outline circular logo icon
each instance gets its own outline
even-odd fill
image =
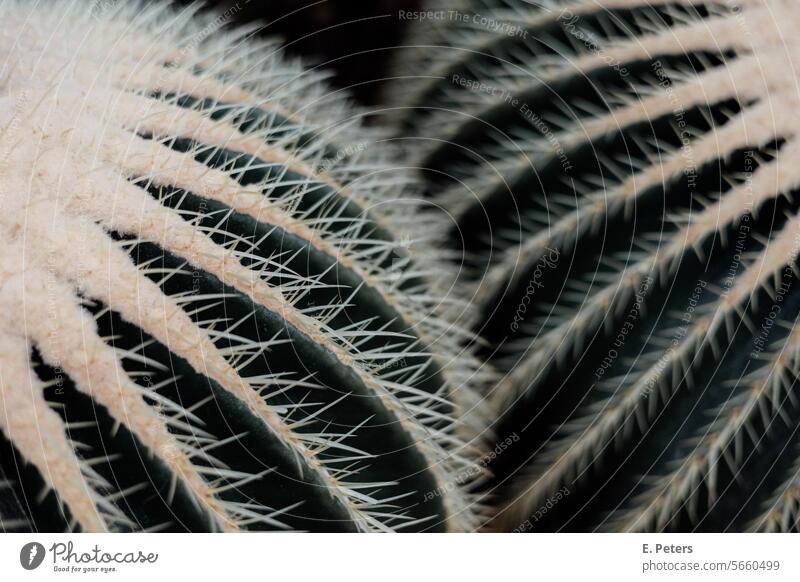
[[[20,562],[23,568],[27,570],[33,570],[40,566],[45,557],[45,549],[43,545],[37,542],[32,542],[24,545],[20,552]]]

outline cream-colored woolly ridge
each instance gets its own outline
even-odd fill
[[[403,515],[401,501],[381,497],[381,483],[360,483],[358,471],[380,460],[350,446],[342,427],[307,429],[325,409],[312,401],[316,390],[338,390],[346,398],[348,386],[324,386],[314,380],[314,368],[288,375],[243,376],[244,368],[287,339],[248,339],[237,332],[243,321],[204,321],[197,317],[208,297],[168,293],[163,283],[191,272],[207,273],[256,306],[279,316],[293,330],[312,341],[369,394],[420,454],[445,513],[441,519],[451,531],[471,531],[480,524],[482,507],[466,487],[483,469],[479,461],[490,412],[481,394],[495,376],[471,354],[470,309],[449,289],[455,278],[430,240],[442,227],[419,207],[411,177],[391,165],[395,152],[382,133],[362,128],[359,113],[319,75],[283,58],[275,44],[261,42],[190,12],[176,13],[161,6],[122,2],[90,11],[80,3],[7,2],[0,8],[2,71],[0,112],[0,431],[26,463],[31,463],[71,520],[69,527],[91,532],[141,527],[124,503],[127,493],[92,469],[97,463],[71,435],[69,424],[54,410],[33,362],[34,349],[46,366],[57,369],[138,440],[173,475],[168,504],[178,488],[202,511],[211,530],[234,531],[251,527],[285,528],[286,516],[303,513],[303,509],[232,501],[224,494],[270,473],[270,459],[262,459],[263,472],[238,471],[233,458],[215,459],[215,449],[226,444],[204,428],[200,418],[126,370],[125,361],[142,361],[153,370],[169,369],[170,361],[151,361],[142,349],[123,351],[101,334],[87,304],[118,314],[240,402],[282,446],[309,481],[318,484],[358,531],[404,529],[425,521]],[[262,257],[252,232],[230,232],[221,214],[166,204],[175,189],[229,209],[272,232],[279,229],[347,271],[378,294],[415,337],[375,328],[371,320],[332,324],[348,303],[299,307],[298,303],[322,287],[323,273],[301,276],[285,265],[293,258],[286,252]],[[245,186],[235,171],[201,161],[208,152],[231,152],[247,161],[246,170],[281,169]],[[186,264],[179,268],[134,261],[131,250],[150,242]],[[404,362],[421,356],[440,369],[441,387],[433,394],[419,387],[430,371]],[[267,395],[309,387],[309,403],[273,405]],[[260,126],[245,129],[237,117],[256,110],[264,116]],[[305,197],[325,187],[330,193],[310,208],[302,207]],[[364,209],[357,217],[343,213],[345,199]],[[359,349],[366,341],[382,341],[386,347]],[[174,147],[176,138],[191,143],[187,152]],[[187,106],[185,95],[206,102]],[[200,222],[219,218],[216,228]]]
[[[737,329],[748,325],[755,337],[761,332],[758,297],[781,303],[788,279],[796,285],[800,217],[792,209],[774,231],[751,234],[748,226],[778,199],[795,203],[800,185],[800,82],[799,4],[790,0],[744,0],[732,2],[599,0],[537,2],[538,7],[520,0],[460,1],[451,9],[486,15],[521,29],[555,49],[552,53],[467,19],[420,24],[410,42],[418,60],[398,59],[398,83],[392,92],[396,121],[419,154],[419,162],[453,178],[445,189],[436,185],[435,197],[456,218],[512,192],[517,201],[538,195],[514,187],[582,149],[596,155],[601,174],[564,170],[564,183],[544,192],[548,205],[532,206],[521,216],[493,222],[491,248],[476,261],[487,269],[474,274],[472,293],[490,312],[500,295],[525,288],[533,268],[553,248],[567,257],[583,237],[599,237],[608,221],[636,219],[648,194],[678,195],[687,171],[727,163],[742,151],[753,150],[753,172],[723,174],[723,192],[698,190],[690,212],[666,213],[663,229],[638,233],[625,252],[607,256],[594,272],[569,274],[555,304],[531,305],[518,337],[507,345],[509,373],[493,393],[499,409],[528,406],[538,390],[569,391],[578,380],[565,371],[561,387],[547,377],[547,371],[576,368],[594,338],[614,337],[634,298],[643,294],[641,310],[658,313],[662,306],[641,289],[668,285],[691,256],[704,257],[709,248],[734,248],[731,232],[745,231],[757,248],[748,248],[725,287],[709,285],[702,305],[684,327],[654,330],[640,353],[625,360],[587,392],[587,398],[531,452],[526,469],[510,481],[507,503],[494,524],[501,529],[516,529],[549,502],[562,487],[590,490],[582,512],[616,474],[616,465],[603,466],[610,455],[636,454],[635,432],[644,442],[670,402],[703,397],[706,388],[693,380],[710,363],[723,362]],[[702,513],[725,493],[719,477],[742,469],[750,450],[782,445],[777,436],[783,426],[796,426],[796,391],[800,339],[796,320],[780,322],[790,332],[766,342],[746,375],[726,380],[736,387],[735,395],[706,414],[708,421],[665,446],[665,458],[681,445],[677,459],[617,487],[630,487],[631,494],[597,520],[602,528],[625,531],[661,531],[680,523],[703,528]],[[796,531],[799,524],[796,450],[788,446],[777,473],[788,475],[777,488],[758,492],[759,516],[747,525],[755,530]],[[683,146],[635,141],[647,157],[628,166],[603,152],[604,139],[618,134],[639,139],[633,128],[671,119]],[[641,14],[636,23],[641,30],[634,37],[602,25],[612,21],[611,10],[660,5],[674,17],[671,23]],[[664,62],[629,88],[606,91],[599,74],[610,68]],[[562,106],[540,117],[538,126],[513,115],[509,96],[542,101],[545,93]],[[603,105],[559,95],[560,82],[585,76],[597,80]],[[678,126],[688,112],[709,107],[718,117],[709,127]],[[455,73],[486,83],[491,92],[458,87],[448,79]],[[669,58],[695,54],[700,68],[673,68]],[[498,143],[480,142],[481,126],[489,134],[501,118]],[[566,41],[550,37],[546,27],[562,25]],[[474,162],[455,157],[454,150],[472,147]],[[529,415],[541,424],[551,422],[546,411]],[[731,112],[722,107],[728,101],[738,104]],[[745,480],[764,477],[745,474],[735,478]],[[550,392],[533,402],[547,402]],[[431,7],[446,10],[445,2]]]

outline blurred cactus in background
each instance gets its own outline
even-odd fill
[[[428,194],[451,222],[450,246],[462,259],[461,285],[470,289],[482,318],[475,328],[487,341],[485,354],[505,376],[492,395],[503,415],[498,435],[519,434],[522,443],[492,464],[498,511],[492,527],[507,530],[721,531],[798,529],[800,445],[797,375],[800,370],[800,290],[796,279],[800,224],[796,66],[800,51],[794,35],[800,8],[788,0],[713,2],[638,0],[466,0],[430,3],[431,17],[417,26],[397,64],[392,116],[427,184]]]

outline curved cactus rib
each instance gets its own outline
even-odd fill
[[[5,331],[1,339],[3,348],[2,395],[0,415],[0,425],[7,436],[13,440],[23,456],[37,467],[48,486],[58,491],[61,498],[75,521],[87,531],[106,531],[106,519],[119,519],[123,517],[114,505],[102,502],[102,498],[86,481],[83,468],[70,443],[60,419],[55,412],[49,409],[43,395],[43,386],[37,380],[28,363],[29,348],[22,336],[15,337]],[[12,282],[4,284],[2,294],[7,295]]]
[[[159,418],[143,400],[138,389],[119,365],[113,351],[97,335],[90,317],[82,312],[79,306],[54,304],[53,321],[43,325],[36,314],[48,302],[48,291],[37,287],[32,280],[19,291],[24,294],[24,299],[14,298],[14,308],[20,304],[25,306],[23,323],[31,339],[47,361],[56,363],[75,380],[78,389],[90,396],[107,409],[118,422],[127,426],[141,438],[145,446],[162,460],[209,514],[219,529],[236,529],[233,519],[220,501],[214,497],[214,491],[202,478],[199,469],[193,466],[190,460],[192,456],[199,456],[199,451],[195,451],[185,443],[180,443],[168,430],[168,424],[179,424],[179,420]],[[57,285],[50,292],[60,292],[64,297],[72,293],[69,287]],[[55,488],[61,496],[63,490]]]
[[[677,81],[670,93],[657,90],[653,95],[642,97],[632,104],[616,109],[601,118],[585,122],[583,126],[585,135],[568,138],[564,142],[570,146],[589,140],[645,120],[652,120],[674,112],[676,103],[680,103],[683,108],[688,109],[692,107],[719,103],[732,96],[741,102],[756,101],[764,101],[764,95],[770,94],[767,102],[771,101],[774,94],[781,103],[781,91],[791,91],[795,86],[790,80],[771,69],[764,70],[761,58],[774,58],[791,67],[791,59],[781,52],[777,50],[757,56],[742,56],[726,67],[714,69],[688,79],[684,82]]]
[[[738,56],[753,51],[762,52],[771,47],[782,46],[785,35],[780,32],[781,27],[796,22],[797,12],[788,6],[776,3],[768,8],[756,0],[744,3],[740,13],[741,17],[731,17],[731,13],[706,18],[698,22],[670,27],[656,34],[646,34],[634,40],[620,42],[618,46],[612,44],[603,48],[603,56],[593,55],[575,61],[575,68],[581,73],[604,66],[609,60],[626,63],[647,60],[659,55],[686,54],[705,50],[724,51],[736,51]]]

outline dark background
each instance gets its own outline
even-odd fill
[[[262,32],[266,36],[278,36],[285,39],[287,49],[290,53],[312,58],[315,64],[321,64],[335,73],[334,83],[341,87],[348,87],[357,100],[366,105],[376,104],[380,100],[381,79],[391,74],[388,68],[392,53],[391,47],[401,44],[405,27],[411,22],[398,19],[398,11],[419,9],[420,0],[199,0],[204,7],[222,13],[229,9],[234,23],[262,23],[266,25]],[[193,4],[197,0],[177,0],[183,5]]]

